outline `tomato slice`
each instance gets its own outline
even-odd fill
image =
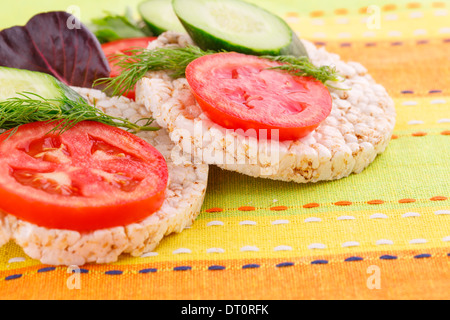
[[[37,225],[52,228],[86,231],[125,225],[142,220],[159,209],[164,201],[166,188],[168,181],[168,169],[164,157],[152,146],[138,137],[121,129],[96,122],[85,121],[79,123],[61,135],[47,134],[55,125],[44,122],[36,122],[20,126],[17,132],[8,138],[8,132],[0,136],[0,210]]]
[[[141,37],[139,38],[133,38],[123,39],[102,44],[103,51],[109,62],[111,70],[110,77],[116,77],[121,74],[121,68],[115,65],[112,59],[114,55],[119,54],[124,54],[131,55],[131,53],[124,52],[127,50],[139,48],[147,48],[149,42],[154,41],[157,37]],[[135,98],[135,90],[130,90],[124,95],[127,97],[134,100]]]
[[[247,130],[254,129],[259,138],[265,132],[268,138],[272,137],[271,130],[278,130],[279,140],[295,140],[305,136],[315,129],[331,112],[332,100],[328,89],[319,81],[311,77],[294,76],[282,71],[267,68],[280,65],[280,63],[257,57],[238,53],[218,53],[197,58],[186,67],[186,78],[199,105],[212,121],[226,128]]]

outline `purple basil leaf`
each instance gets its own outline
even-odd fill
[[[0,66],[43,72],[54,76],[65,84],[80,87],[92,87],[94,81],[99,78],[109,77],[110,73],[109,63],[104,54],[100,44],[94,35],[72,15],[66,12],[58,11],[39,14],[30,19],[25,26],[17,26],[0,31]]]

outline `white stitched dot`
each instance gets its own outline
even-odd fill
[[[389,31],[387,35],[391,37],[398,37],[402,36],[402,32],[395,30],[391,30],[393,31]]]
[[[313,25],[324,25],[324,20],[322,19],[312,19],[311,22]]]
[[[314,250],[315,249],[326,249],[326,245],[319,243],[313,243],[309,245],[308,244],[308,249]]]
[[[436,122],[439,123],[450,123],[450,119],[448,118],[442,118],[444,119],[440,119]]]
[[[441,240],[445,242],[450,242],[450,236],[446,236],[448,237],[445,237]]]
[[[417,29],[413,31],[413,34],[416,35],[425,35],[427,34],[427,30],[423,29]]]
[[[338,34],[338,37],[341,38],[350,38],[351,36],[352,35],[348,32],[342,32]]]
[[[450,33],[450,27],[443,27],[445,28],[441,28],[439,29],[439,33],[446,34],[446,33]]]
[[[298,17],[294,17],[290,16],[291,17],[287,17],[286,20],[288,23],[297,23],[299,22],[299,18]]]
[[[313,33],[312,37],[315,38],[326,38],[326,34],[323,32],[316,32],[314,33]]]
[[[275,246],[274,251],[291,251],[293,250],[292,247],[284,245],[281,245],[276,247]]]
[[[209,248],[205,251],[208,253],[223,253],[226,251],[222,248]]]
[[[222,226],[225,224],[221,221],[212,221],[208,223],[207,222],[207,226]]]
[[[450,215],[450,210],[439,210],[434,212],[436,213],[434,214],[439,215]]]
[[[386,14],[384,18],[385,18],[385,20],[389,21],[393,21],[398,19],[398,15],[396,14]]]
[[[366,31],[363,33],[363,37],[374,37],[376,36],[376,32],[372,31]]]
[[[434,11],[434,15],[437,16],[444,16],[448,15],[448,11],[445,9],[438,9]]]
[[[337,217],[337,220],[354,220],[357,219],[353,216],[349,216],[345,215],[343,216]]]
[[[416,101],[404,101],[402,104],[402,105],[409,106],[417,105],[419,103]]]
[[[288,220],[276,220],[272,222],[273,225],[286,224],[290,223],[289,222]]]
[[[26,260],[24,257],[15,257],[10,259],[9,258],[8,263],[15,263],[22,262]]]
[[[427,243],[427,240],[425,239],[412,239],[414,240],[410,240],[409,243],[412,244],[422,244]]]
[[[442,99],[436,99],[431,101],[430,100],[430,104],[445,104],[446,102],[446,100]]]
[[[311,218],[307,218],[303,221],[306,222],[319,222],[323,221],[319,218],[315,217],[309,217]]]
[[[408,212],[402,215],[403,218],[414,217],[420,217],[420,214],[416,212]]]
[[[355,241],[348,241],[350,242],[346,242],[342,244],[342,247],[351,247],[358,246],[361,244]]]
[[[423,17],[423,13],[419,11],[415,11],[417,12],[411,12],[410,14],[410,18],[414,19],[418,18],[422,18]]]
[[[373,219],[386,219],[389,217],[385,214],[380,213],[376,213],[372,215],[368,218]]]
[[[347,24],[349,23],[349,19],[347,18],[338,18],[337,20],[336,18],[336,23],[339,24]]]
[[[205,251],[208,253],[224,253],[225,251],[224,249],[220,248],[209,248]]]
[[[391,240],[383,239],[379,239],[381,240],[376,241],[376,245],[392,245],[395,243]]]
[[[421,120],[412,120],[408,122],[408,125],[415,125],[422,124],[425,122]]]
[[[245,246],[240,249],[242,251],[259,251],[259,248],[255,246]]]
[[[278,199],[273,199],[273,203],[279,202],[278,201]]]
[[[152,257],[156,256],[159,254],[156,252],[147,252],[149,253],[145,253],[140,256],[141,258]]]
[[[185,253],[188,254],[192,252],[190,249],[184,248],[180,248],[175,250],[171,253],[176,254],[181,254]]]
[[[258,224],[254,221],[247,220],[239,222],[239,225],[254,225]]]

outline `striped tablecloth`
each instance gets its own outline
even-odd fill
[[[450,299],[450,59],[450,1],[288,1],[279,1],[254,1],[283,17],[302,38],[310,40],[347,60],[358,61],[366,67],[377,82],[385,86],[396,103],[397,119],[393,138],[385,152],[360,174],[336,181],[311,184],[287,183],[253,178],[211,167],[207,194],[202,211],[193,226],[181,233],[167,237],[155,251],[138,258],[123,256],[117,263],[83,266],[79,275],[79,288],[74,288],[71,270],[65,267],[46,266],[28,258],[19,247],[12,243],[0,248],[0,298],[26,299]],[[14,1],[10,10],[1,12],[0,27],[24,23],[37,11],[64,9],[74,4],[78,6],[83,20],[102,14],[102,9],[119,12],[128,4],[133,7],[139,1]]]

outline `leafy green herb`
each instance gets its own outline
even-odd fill
[[[98,79],[95,85],[107,85],[105,90],[112,90],[111,95],[122,95],[134,87],[139,80],[149,71],[169,71],[174,78],[184,76],[187,65],[194,60],[202,56],[210,54],[217,53],[216,51],[204,51],[197,47],[193,46],[189,46],[184,48],[159,48],[152,50],[140,50],[142,49],[128,50],[123,54],[119,54],[113,57],[111,61],[120,68],[122,69],[122,73],[118,76],[113,78],[106,78]]]
[[[122,73],[118,76],[113,78],[103,78],[96,81],[95,85],[106,85],[105,90],[110,90],[112,95],[121,95],[132,89],[141,78],[149,71],[159,71],[164,70],[169,72],[174,78],[184,76],[187,65],[194,60],[200,57],[211,54],[218,53],[218,51],[209,50],[205,51],[195,46],[190,46],[183,48],[159,48],[152,50],[130,50],[115,56],[112,61],[116,65],[122,69]],[[335,69],[327,66],[317,67],[312,64],[307,57],[279,56],[263,56],[273,61],[278,61],[284,64],[270,69],[279,69],[294,75],[311,76],[325,84],[328,81],[339,81],[338,75]]]
[[[125,119],[108,115],[95,107],[90,105],[81,97],[77,99],[70,99],[65,96],[55,99],[46,99],[36,94],[28,92],[19,93],[19,97],[14,97],[0,102],[0,129],[12,129],[11,134],[15,133],[20,125],[32,122],[41,121],[55,122],[55,127],[50,131],[61,133],[69,129],[79,122],[87,120],[96,121],[116,127],[124,128],[134,133],[141,131],[154,131],[160,129],[149,125],[153,122],[153,118],[146,118],[140,119],[145,122],[141,124],[131,122]]]
[[[151,32],[143,22],[138,22],[133,19],[130,8],[127,9],[124,15],[120,15],[105,11],[105,16],[91,20],[89,27],[101,43],[105,43],[122,39],[140,37],[152,36]]]
[[[327,66],[323,66],[317,67],[312,64],[307,57],[303,56],[302,57],[286,56],[263,56],[263,58],[283,63],[282,65],[270,68],[271,69],[277,69],[285,71],[293,75],[300,76],[311,76],[315,78],[321,82],[325,84],[329,81],[335,82],[340,80],[337,71],[334,67]]]

